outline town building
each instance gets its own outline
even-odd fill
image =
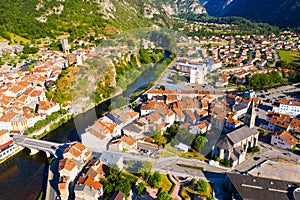
[[[108,152],[104,152],[100,155],[99,159],[101,162],[108,166],[108,167],[112,165],[116,165],[120,171],[121,170],[122,170],[124,166],[123,159],[123,158],[122,154]]]
[[[187,145],[182,143],[180,143],[176,145],[173,147],[185,153],[189,151],[190,147],[190,146]]]
[[[110,199],[111,200],[125,200],[126,199],[125,196],[122,192],[118,191],[116,191]]]
[[[68,42],[68,38],[62,38],[62,40],[61,40],[63,52],[66,54],[69,54],[70,52],[71,47]]]
[[[234,166],[241,163],[245,160],[246,153],[248,149],[257,145],[259,133],[256,129],[252,129],[250,128],[246,125],[233,131],[229,133],[223,138],[219,139],[219,141],[213,146],[212,151],[212,157],[218,157],[221,159],[226,160],[224,159],[230,160],[231,165]]]
[[[288,132],[286,131],[282,131],[284,132],[278,133],[275,132],[271,137],[271,144],[278,147],[288,150],[290,150],[298,143],[298,139],[293,136]]]
[[[9,134],[9,132],[4,131],[0,131],[0,159],[3,159],[13,153],[15,149],[14,141],[12,139]]]
[[[300,113],[300,102],[296,101],[289,100],[285,99],[283,99],[280,101],[279,112],[280,114],[291,115],[299,115]]]
[[[226,186],[232,194],[231,199],[235,200],[250,199],[266,199],[279,200],[283,200],[300,199],[300,183],[293,182],[289,181],[285,181],[267,178],[237,174],[233,173],[226,173]]]

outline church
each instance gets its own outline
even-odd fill
[[[259,132],[254,128],[256,115],[254,106],[254,102],[252,101],[248,109],[244,119],[245,125],[229,133],[224,137],[220,138],[217,142],[212,148],[212,158],[217,157],[224,160],[226,159],[230,160],[231,167],[241,163],[245,160],[246,153],[248,149],[257,145],[259,134]]]

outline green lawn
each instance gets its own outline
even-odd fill
[[[195,151],[189,152],[191,151],[184,153],[181,155],[183,158],[191,158],[195,159],[202,160],[202,161],[207,160],[204,155],[201,154]]]
[[[294,61],[300,60],[300,52],[294,51],[278,50],[276,51],[279,53],[280,59],[287,62],[288,63],[290,63]]]
[[[165,148],[170,152],[176,154],[179,156],[181,156],[183,153],[180,151],[176,149],[170,145],[169,145]]]
[[[162,175],[162,179],[160,183],[160,186],[158,187],[162,188],[162,191],[164,191],[168,192],[170,189],[172,185],[172,184],[169,180],[166,174],[160,174]]]
[[[183,186],[180,191],[180,195],[183,199],[188,200],[190,200],[192,195],[196,194],[199,197],[206,198],[204,197],[212,196],[212,188],[210,184],[208,184],[208,187],[206,192],[203,192],[195,191],[194,186],[195,185],[197,181],[195,180],[191,181],[188,185]]]
[[[174,157],[174,154],[171,153],[164,150],[161,150],[159,153],[159,157],[165,158],[170,157]]]

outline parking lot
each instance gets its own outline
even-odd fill
[[[283,86],[276,88],[274,88],[266,90],[262,90],[257,92],[257,96],[261,98],[265,103],[275,103],[279,104],[280,100],[286,98],[295,100],[300,98],[300,85],[298,84],[295,84],[291,85]]]

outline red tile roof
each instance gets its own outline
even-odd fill
[[[11,140],[1,145],[0,146],[0,150],[4,148],[13,143],[13,140]]]

